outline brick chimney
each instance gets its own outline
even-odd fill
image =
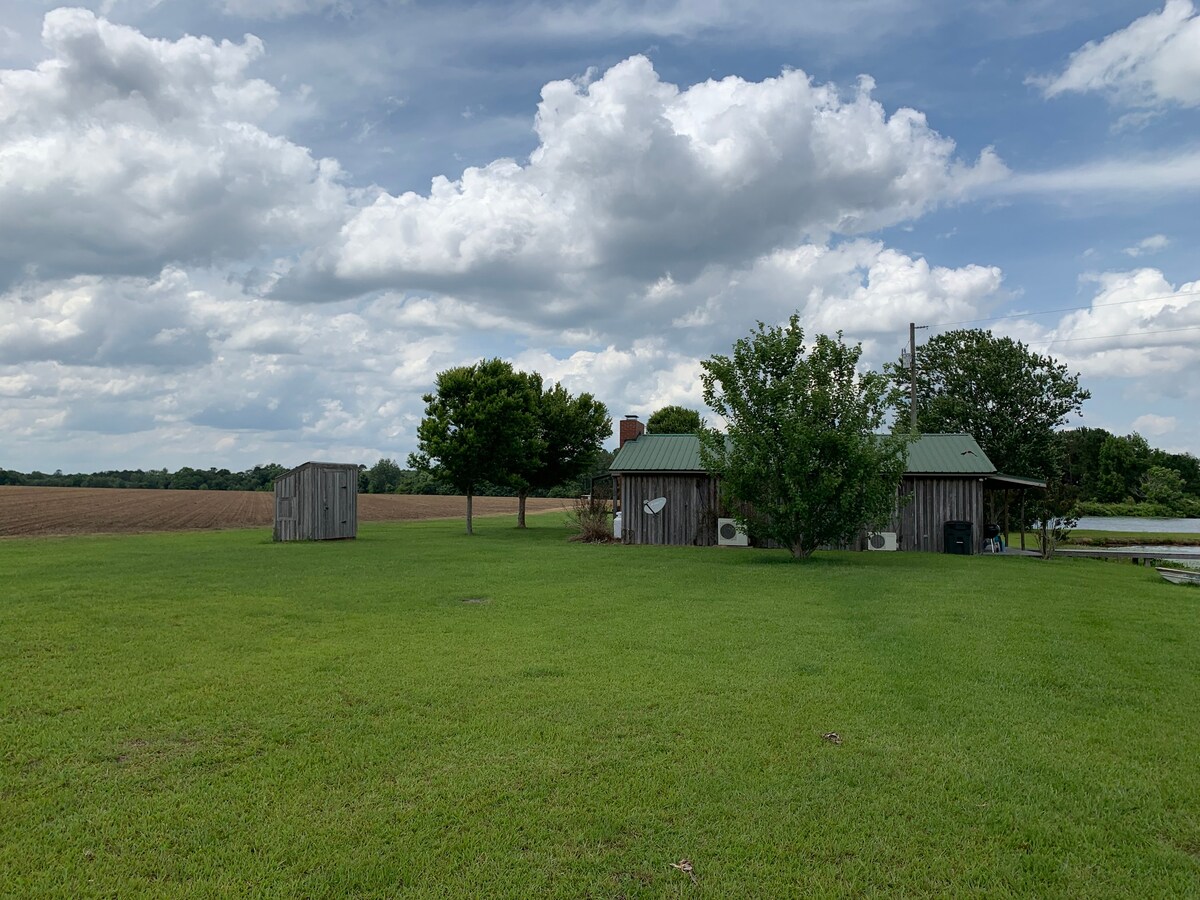
[[[640,422],[637,415],[626,415],[624,419],[620,422],[619,435],[619,448],[624,446],[626,442],[636,439],[645,432],[645,425]]]

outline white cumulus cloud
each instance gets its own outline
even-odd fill
[[[1039,352],[1049,352],[1090,377],[1155,378],[1200,370],[1200,280],[1172,285],[1159,269],[1143,268],[1130,271],[1103,273],[1086,276],[1098,289],[1089,308],[1068,313],[1053,327],[1045,330],[1036,326],[1015,329]]]
[[[561,80],[544,86],[535,125],[539,143],[526,163],[506,159],[467,169],[459,179],[436,178],[428,194],[381,195],[347,224],[336,242],[309,261],[316,270],[348,285],[498,294],[516,288],[544,303],[549,298],[578,313],[588,307],[572,298],[581,282],[621,277],[653,281],[670,272],[675,279],[690,279],[711,264],[738,264],[808,238],[860,233],[912,218],[1007,174],[1003,164],[988,150],[973,164],[956,159],[954,142],[932,130],[920,112],[902,108],[890,114],[870,96],[873,83],[865,77],[847,98],[835,86],[814,84],[803,72],[792,70],[756,83],[733,77],[683,88],[662,81],[647,58],[635,55],[588,83]],[[277,291],[284,297],[297,286],[286,280]]]
[[[1187,107],[1200,106],[1200,19],[1191,0],[1167,0],[1162,10],[1147,15],[1099,41],[1089,43],[1073,53],[1065,69],[1056,76],[1036,80],[1048,98],[1069,92],[1102,92],[1124,106],[1151,107],[1172,103]]]
[[[0,270],[0,286],[19,277],[51,277],[106,273],[151,275],[170,262],[196,262],[249,257],[260,248],[316,239],[328,229],[336,229],[345,216],[347,199],[336,162],[314,159],[307,149],[266,132],[258,123],[277,106],[276,88],[247,74],[247,68],[263,51],[261,42],[249,35],[240,43],[187,36],[174,41],[154,39],[80,9],[56,9],[46,14],[41,37],[49,56],[34,69],[0,70]]]

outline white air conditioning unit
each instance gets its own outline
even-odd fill
[[[898,548],[898,542],[897,533],[891,532],[875,532],[868,535],[867,548],[873,551],[896,551]]]
[[[718,546],[739,546],[744,547],[748,546],[748,536],[746,532],[738,528],[736,521],[731,518],[718,518],[717,523]]]

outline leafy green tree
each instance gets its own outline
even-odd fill
[[[385,458],[380,460],[366,471],[367,492],[376,494],[383,493],[394,493],[400,483],[403,471],[395,461],[389,458]]]
[[[575,397],[559,384],[542,391],[541,377],[535,373],[527,376],[539,392],[535,425],[536,436],[526,445],[533,451],[514,467],[510,481],[518,492],[518,528],[526,528],[526,500],[531,490],[547,490],[579,477],[591,468],[605,438],[612,434],[612,426],[606,406],[587,392]]]
[[[403,470],[401,478],[396,490],[398,494],[419,495],[451,495],[455,492],[453,487],[435,478],[428,472],[409,470]]]
[[[1141,480],[1150,465],[1150,450],[1145,439],[1136,433],[1128,436],[1110,435],[1101,446],[1098,459],[1098,472],[1096,486],[1097,499],[1106,502],[1120,502],[1140,493]]]
[[[513,371],[512,365],[499,359],[490,359],[468,366],[446,370],[437,375],[435,393],[424,395],[425,417],[417,428],[418,451],[409,456],[409,465],[450,484],[466,496],[466,531],[473,535],[473,498],[477,485],[485,481],[507,481],[518,465],[541,450],[536,421],[540,392],[527,375]]]
[[[1058,446],[1058,456],[1063,481],[1078,488],[1081,500],[1096,500],[1096,487],[1099,474],[1099,454],[1104,441],[1113,435],[1101,428],[1079,427],[1054,433]]]
[[[1141,491],[1147,502],[1171,508],[1177,507],[1184,498],[1184,484],[1182,476],[1175,470],[1162,466],[1151,466],[1141,478]]]
[[[1196,498],[1200,498],[1200,459],[1193,455],[1186,453],[1169,453],[1154,448],[1150,458],[1152,465],[1160,466],[1173,470],[1181,476],[1183,494]]]
[[[274,487],[274,481],[287,471],[281,464],[270,463],[263,465],[256,466],[246,472],[247,482],[246,489],[258,491],[272,491]]]
[[[179,490],[191,490],[200,489],[205,483],[205,473],[188,467],[182,467],[172,475],[169,484],[170,489]]]
[[[949,331],[932,337],[917,349],[917,430],[928,433],[967,433],[974,437],[1000,471],[1016,475],[1054,475],[1058,467],[1054,429],[1080,410],[1091,394],[1079,385],[1079,377],[1050,357],[1032,352],[1022,343],[978,329]],[[911,374],[908,366],[899,361],[884,366],[900,393],[897,404],[897,420],[909,422]]]
[[[669,405],[654,412],[648,419],[646,429],[648,433],[663,434],[686,434],[699,433],[704,426],[704,422],[698,411],[676,405]]]
[[[906,435],[879,435],[892,397],[885,376],[876,372],[858,373],[862,345],[846,346],[840,333],[834,338],[820,334],[809,348],[795,314],[784,328],[759,325],[749,336],[736,342],[731,356],[715,356],[702,363],[705,403],[728,423],[727,435],[708,428],[700,433],[702,459],[707,469],[720,479],[723,494],[739,522],[753,535],[769,538],[790,549],[794,557],[807,558],[822,544],[852,540],[866,527],[892,514],[906,458]]]

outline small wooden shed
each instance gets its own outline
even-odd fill
[[[309,461],[291,470],[275,480],[275,510],[274,541],[354,539],[357,532],[357,491],[359,470],[357,465]]]

